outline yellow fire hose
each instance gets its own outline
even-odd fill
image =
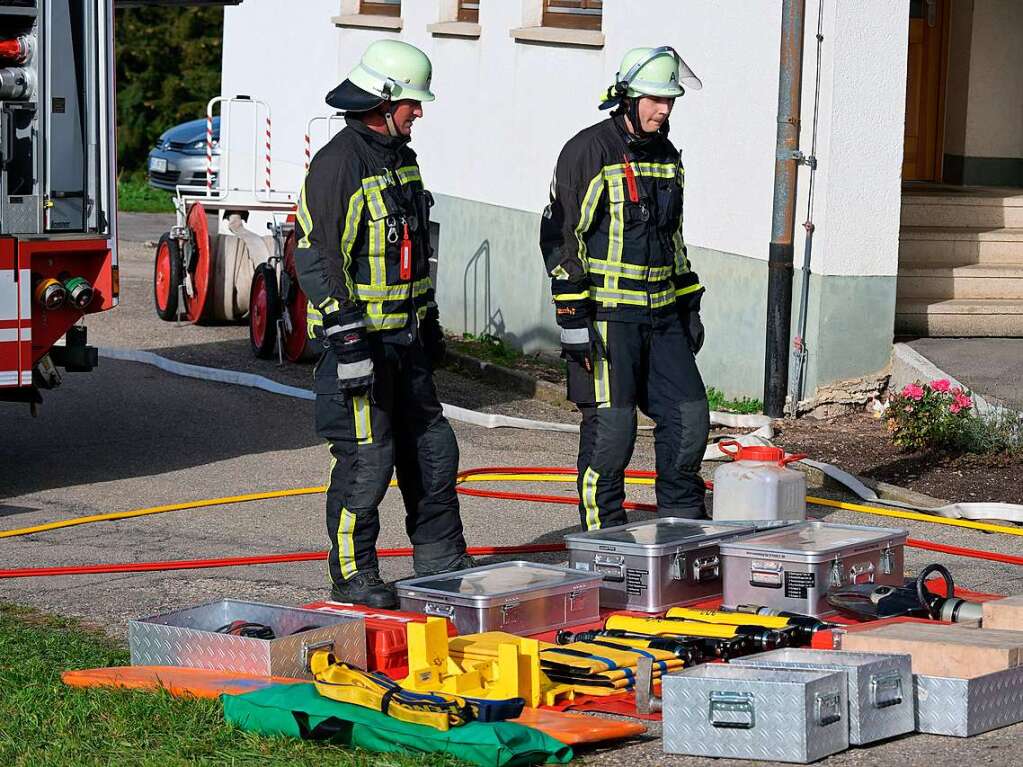
[[[126,511],[92,515],[4,531],[0,531],[0,538],[8,538],[44,532],[97,522],[135,518],[154,514],[263,500],[324,493],[326,488],[319,486],[239,495],[156,506]],[[985,532],[1023,536],[1023,529],[1002,525],[959,519],[941,518],[921,513],[895,510],[808,496],[808,503],[861,513],[971,529]],[[576,483],[574,473],[563,474],[547,473],[517,473],[513,471],[478,472],[459,478],[459,483],[470,482],[545,482]],[[626,483],[634,485],[652,485],[655,479],[647,477],[626,477]],[[390,487],[396,486],[396,482],[391,480]]]

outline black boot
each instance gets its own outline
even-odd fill
[[[425,569],[415,568],[415,575],[418,577],[448,573],[476,567],[479,565],[472,556],[467,553],[463,553],[456,558],[436,568]]]
[[[331,597],[332,601],[347,602],[383,609],[395,609],[399,606],[394,588],[381,580],[376,570],[359,573],[339,583],[334,583],[331,590]]]

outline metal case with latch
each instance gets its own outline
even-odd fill
[[[847,681],[844,672],[753,668],[721,664],[706,664],[662,677],[663,748],[666,753],[725,758],[808,763],[848,749],[849,731],[847,719]]]
[[[600,616],[600,576],[549,565],[522,561],[513,561],[402,581],[396,587],[402,610],[448,618],[461,634],[498,631],[524,635],[596,621]]]
[[[816,650],[801,648],[785,648],[730,661],[733,665],[760,668],[791,668],[815,670],[843,671],[848,675],[849,739],[851,745],[863,745],[911,732],[915,730],[915,708],[910,656],[875,653],[846,652],[833,650]]]
[[[719,544],[722,540],[755,533],[755,525],[727,524],[671,517],[654,520],[632,523],[615,527],[567,535],[565,540],[570,556],[570,567],[578,571],[591,572],[601,576],[601,606],[607,608],[617,608],[648,612],[659,612],[669,607],[694,603],[722,594]]]
[[[129,622],[129,645],[132,665],[178,666],[280,677],[313,678],[308,669],[309,653],[319,649],[328,649],[339,660],[360,669],[366,669],[366,634],[364,621],[361,617],[223,598],[217,602],[175,611]],[[236,621],[259,624],[272,630],[274,638],[270,639],[217,632]]]
[[[817,617],[835,612],[825,599],[829,592],[842,586],[867,583],[901,586],[904,581],[904,547],[908,533],[901,529],[838,524],[811,521],[720,543],[723,572],[723,605],[731,608],[741,605],[755,605]]]

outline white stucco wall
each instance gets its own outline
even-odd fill
[[[275,185],[299,185],[303,160],[302,136],[309,116],[329,113],[322,97],[349,71],[371,40],[397,36],[424,49],[433,58],[436,101],[427,105],[413,139],[429,186],[434,192],[527,211],[541,211],[558,150],[572,134],[604,116],[595,107],[625,50],[635,45],[671,43],[704,81],[704,89],[679,99],[672,122],[672,140],[682,148],[687,171],[685,239],[700,246],[765,260],[770,240],[781,0],[686,0],[605,0],[603,49],[517,43],[508,33],[536,13],[540,0],[492,0],[481,3],[479,40],[434,37],[426,30],[449,4],[439,0],[404,0],[402,32],[336,27],[329,20],[341,11],[341,0],[248,0],[225,11],[224,94],[243,92],[271,101],[274,115]],[[908,0],[822,1],[826,3],[814,268],[819,273],[845,275],[893,275],[896,271]],[[802,148],[810,151],[817,0],[808,0]],[[807,171],[801,171],[796,244],[797,262],[801,259]]]
[[[908,33],[908,0],[869,0],[853,3],[836,0],[824,0],[821,58],[821,88],[817,150],[818,168],[813,215],[815,225],[812,267],[814,273],[832,275],[888,276],[897,274]],[[807,1],[807,21],[801,120],[802,124],[801,147],[809,155],[812,141],[818,0]],[[797,267],[802,262],[810,171],[804,166],[800,171],[795,242]]]

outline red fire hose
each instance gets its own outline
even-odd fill
[[[101,564],[73,566],[0,569],[0,579],[26,577],[144,572],[289,563],[322,560],[328,555],[321,551],[242,557]],[[908,539],[906,546],[953,555],[1014,565],[1023,567],[1023,557],[948,545],[917,539]],[[567,505],[575,505],[579,502],[575,495],[551,495],[478,489],[459,484],[456,489],[459,494],[486,498]],[[576,475],[576,469],[560,467],[487,467],[464,470],[458,474],[459,480],[478,475]],[[563,543],[470,547],[469,553],[476,556],[555,552],[566,548]],[[406,557],[412,554],[412,548],[392,548],[377,550],[378,557]],[[657,473],[650,471],[629,470],[625,476],[631,478],[654,479]],[[625,502],[625,508],[633,510],[656,511],[655,504]]]

